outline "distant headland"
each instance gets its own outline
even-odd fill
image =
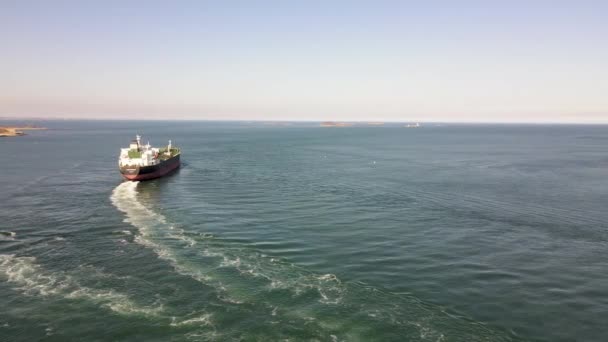
[[[320,126],[323,127],[348,127],[353,125],[352,123],[344,122],[339,122],[327,121],[325,122],[321,122]]]
[[[14,126],[0,126],[0,137],[11,137],[27,135],[22,131],[31,130],[45,130],[48,128],[29,125],[25,125],[27,126],[12,127]]]

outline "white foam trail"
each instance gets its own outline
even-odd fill
[[[214,270],[203,271],[200,264],[193,264],[189,261],[179,256],[184,246],[177,249],[167,240],[177,240],[185,244],[185,247],[193,247],[197,241],[185,235],[185,231],[170,224],[164,216],[148,208],[138,200],[137,191],[138,182],[122,182],[112,193],[111,200],[117,209],[125,213],[127,217],[125,221],[139,229],[140,234],[136,236],[134,241],[151,249],[161,258],[168,261],[178,273],[188,276],[206,285],[212,286],[219,292],[218,299],[235,304],[241,304],[250,299],[248,294],[240,288],[233,288],[232,283],[226,284],[219,279],[214,279]],[[300,295],[311,290],[318,292],[320,303],[332,305],[339,304],[342,300],[344,289],[339,279],[334,274],[317,275],[304,272],[293,265],[284,263],[279,260],[254,253],[229,253],[204,245],[199,251],[199,256],[220,258],[219,268],[234,268],[243,276],[264,278],[268,281],[270,289],[285,289],[291,291],[296,295]]]
[[[47,272],[42,267],[35,263],[36,259],[33,257],[17,257],[13,255],[0,254],[0,271],[7,277],[7,281],[17,285],[16,289],[20,290],[27,295],[54,296],[60,296],[70,299],[78,299],[87,300],[109,309],[120,314],[129,315],[133,314],[156,315],[162,310],[162,306],[153,308],[147,307],[141,307],[136,304],[125,295],[111,290],[102,290],[94,289],[82,286],[72,277],[62,272]]]
[[[207,313],[206,314],[188,319],[180,321],[177,321],[175,317],[173,317],[172,323],[169,324],[172,326],[197,325],[202,326],[212,326],[213,324],[211,319],[212,315]]]
[[[178,273],[188,276],[206,285],[213,286],[217,292],[217,298],[226,303],[242,304],[260,302],[268,305],[270,318],[277,315],[277,303],[267,292],[289,290],[294,296],[307,295],[318,291],[318,302],[324,305],[350,305],[359,312],[369,311],[368,317],[374,321],[391,322],[400,326],[415,327],[420,333],[420,338],[439,341],[443,338],[442,332],[435,331],[434,327],[439,326],[450,317],[438,312],[433,312],[418,301],[389,295],[371,287],[344,284],[333,274],[315,274],[279,259],[268,257],[245,248],[232,248],[228,245],[216,245],[186,236],[185,231],[168,223],[164,216],[149,209],[138,200],[136,182],[125,182],[116,187],[111,196],[112,203],[127,216],[125,220],[140,231],[135,237],[135,242],[150,248],[161,258],[168,261]],[[348,331],[349,317],[315,321],[313,306],[309,305],[298,310],[285,309],[280,312],[283,319],[304,324],[317,324],[321,330],[329,332]],[[171,320],[171,326],[213,325],[209,314],[198,313],[196,317],[176,319]],[[234,280],[232,269],[237,270],[242,276],[263,278],[267,280],[266,291],[261,291],[250,283],[242,283]],[[350,304],[350,298],[357,300],[370,297],[363,305]],[[331,340],[350,340],[350,338],[334,336]],[[417,322],[413,323],[407,319],[422,316]],[[403,300],[403,305],[394,305],[393,300],[398,301]],[[186,336],[198,339],[200,335],[193,334]],[[202,238],[213,237],[199,234]],[[434,325],[433,321],[438,319],[439,323]],[[196,244],[196,249],[189,249]]]
[[[136,242],[150,248],[161,258],[168,261],[178,273],[189,276],[207,285],[213,286],[221,292],[226,292],[225,284],[218,280],[212,281],[212,276],[208,273],[203,273],[198,266],[192,265],[178,256],[174,248],[158,240],[177,239],[191,247],[197,244],[195,240],[185,235],[184,230],[169,224],[164,216],[149,209],[140,202],[137,197],[137,188],[138,182],[123,182],[113,190],[111,200],[115,207],[126,214],[126,221],[139,229],[140,234],[134,238]],[[200,256],[211,257],[218,257],[222,259],[219,265],[220,268],[233,267],[242,275],[266,278],[272,289],[281,288],[294,291],[296,295],[311,289],[316,289],[320,297],[320,302],[328,304],[335,304],[341,301],[342,289],[341,284],[335,275],[329,274],[319,276],[300,272],[289,264],[285,264],[276,259],[264,257],[256,254],[246,255],[229,255],[220,251],[205,248],[200,251]],[[235,299],[230,297],[229,302],[241,303],[243,298]],[[227,293],[222,293],[221,298],[227,300]]]
[[[138,200],[137,191],[138,182],[123,182],[115,188],[111,196],[111,200],[115,207],[126,215],[125,221],[138,228],[139,232],[134,241],[151,249],[162,259],[168,261],[177,272],[183,275],[188,276],[206,285],[214,287],[219,293],[217,297],[222,301],[237,304],[241,304],[250,299],[251,292],[242,290],[238,284],[224,283],[219,279],[215,279],[214,268],[204,271],[199,264],[180,256],[184,247],[191,247],[197,244],[195,240],[185,235],[185,231],[170,224],[164,216],[148,208]],[[319,302],[327,304],[335,304],[340,302],[342,289],[336,277],[332,275],[317,275],[300,273],[294,268],[275,259],[266,258],[254,253],[250,254],[232,255],[205,245],[198,251],[200,256],[220,258],[218,268],[234,268],[243,276],[261,277],[267,279],[272,289],[280,288],[287,289],[298,295],[308,290],[316,290],[319,294]],[[184,244],[180,246],[172,246],[171,240],[177,240]]]
[[[238,257],[234,258],[236,259],[231,259],[225,256],[223,258],[222,264],[221,262],[220,267],[232,267],[230,266],[237,268],[241,265],[241,259]]]
[[[135,237],[134,241],[140,244],[150,248],[161,258],[169,262],[179,274],[188,276],[202,283],[209,284],[210,277],[199,270],[181,263],[173,251],[168,247],[154,241],[153,238],[156,233],[152,228],[160,225],[160,230],[166,230],[167,237],[184,241],[190,246],[194,245],[196,241],[183,235],[183,230],[179,229],[176,233],[175,227],[171,226],[167,227],[167,221],[164,216],[149,209],[140,202],[137,198],[137,189],[138,182],[123,182],[115,188],[111,196],[111,201],[116,208],[126,214],[127,217],[125,221],[131,224],[139,230],[139,235]]]

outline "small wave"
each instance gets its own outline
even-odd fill
[[[174,239],[180,240],[184,242],[190,247],[194,246],[197,243],[196,240],[192,238],[185,235],[185,231],[182,229],[177,229],[173,226],[172,226],[168,228],[175,231],[174,232],[174,233],[169,234],[169,238],[170,237]]]
[[[202,326],[212,326],[213,324],[211,319],[212,315],[207,313],[200,316],[197,316],[192,318],[186,319],[179,321],[174,316],[170,325],[173,326],[195,325]]]
[[[128,235],[128,236],[132,235],[131,231],[127,230],[116,230],[111,232],[113,233],[111,234],[116,235]]]
[[[234,258],[236,259],[231,259],[225,256],[223,258],[222,264],[221,262],[220,267],[228,267],[230,266],[237,267],[241,265],[241,261],[239,257]]]
[[[102,290],[85,287],[80,284],[73,277],[62,272],[48,272],[36,263],[36,258],[32,257],[17,257],[14,255],[0,254],[0,271],[7,277],[7,281],[16,285],[16,289],[21,291],[26,295],[34,296],[38,295],[43,296],[60,296],[67,299],[77,299],[90,301],[120,314],[129,315],[134,314],[155,315],[162,311],[162,306],[158,307],[143,307],[138,305],[125,295],[111,290]]]
[[[319,276],[315,277],[319,280],[324,281],[334,281],[339,283],[340,282],[338,278],[333,274],[327,274]]]
[[[12,241],[16,239],[15,238],[17,234],[15,232],[9,231],[0,231],[0,239]]]

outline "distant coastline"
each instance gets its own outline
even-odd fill
[[[45,130],[48,128],[26,125],[28,126],[17,126],[19,127],[11,126],[0,126],[0,137],[13,137],[26,135],[24,131],[29,130]]]
[[[339,122],[327,121],[325,122],[323,122],[319,125],[322,127],[348,127],[354,125],[351,123],[343,122]]]

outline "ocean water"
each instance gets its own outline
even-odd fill
[[[398,126],[323,128],[310,124],[271,126],[259,123],[58,121],[39,123],[52,129],[32,132],[26,137],[0,139],[0,341],[545,341],[606,341],[608,332],[608,127],[553,125],[427,125],[416,130]],[[117,169],[117,153],[137,132],[158,146],[170,139],[183,149],[183,168],[169,177],[149,182],[122,182]]]

